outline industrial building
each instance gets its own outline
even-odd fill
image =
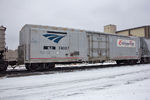
[[[146,25],[148,26],[144,26],[132,28],[118,31],[116,31],[116,34],[121,35],[130,36],[134,36],[141,37],[150,38],[150,25]]]
[[[131,28],[123,30],[121,30],[117,31],[117,26],[112,24],[104,26],[104,32],[110,34],[115,34],[127,36],[132,36],[141,37],[150,38],[150,25],[143,26],[139,27]]]

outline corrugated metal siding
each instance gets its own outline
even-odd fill
[[[143,28],[145,27],[141,28],[130,30],[130,35],[133,36],[141,37],[145,37],[145,28]]]
[[[120,32],[117,32],[118,36],[119,35],[129,36],[129,31],[124,31]]]
[[[146,38],[150,38],[150,26],[146,26],[145,29],[145,36]]]

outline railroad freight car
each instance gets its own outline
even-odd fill
[[[120,64],[121,63],[136,63],[140,58],[140,43],[139,38],[135,37],[123,36],[107,34],[99,32],[86,31],[82,30],[70,29],[58,27],[54,27],[37,25],[31,25],[27,24],[21,29],[20,34],[20,43],[18,51],[19,51],[19,63],[21,64],[25,64],[27,69],[29,70],[33,70],[50,69],[55,67],[55,64],[60,63],[64,63],[85,62],[103,62],[109,60],[113,60]]]
[[[5,71],[7,68],[7,62],[5,60],[5,51],[6,53],[5,44],[5,34],[6,28],[2,26],[0,26],[0,71]]]

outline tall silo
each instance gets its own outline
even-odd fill
[[[111,34],[115,34],[117,29],[116,25],[111,24],[109,25],[104,26],[104,32],[107,33]]]

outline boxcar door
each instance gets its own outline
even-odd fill
[[[87,51],[89,51],[89,55],[87,56],[89,56],[89,60],[92,61],[102,61],[106,59],[108,54],[107,55],[108,48],[107,50],[108,47],[107,42],[108,44],[107,39],[107,35],[100,34],[96,33],[98,34],[89,34],[88,37],[89,50]]]

